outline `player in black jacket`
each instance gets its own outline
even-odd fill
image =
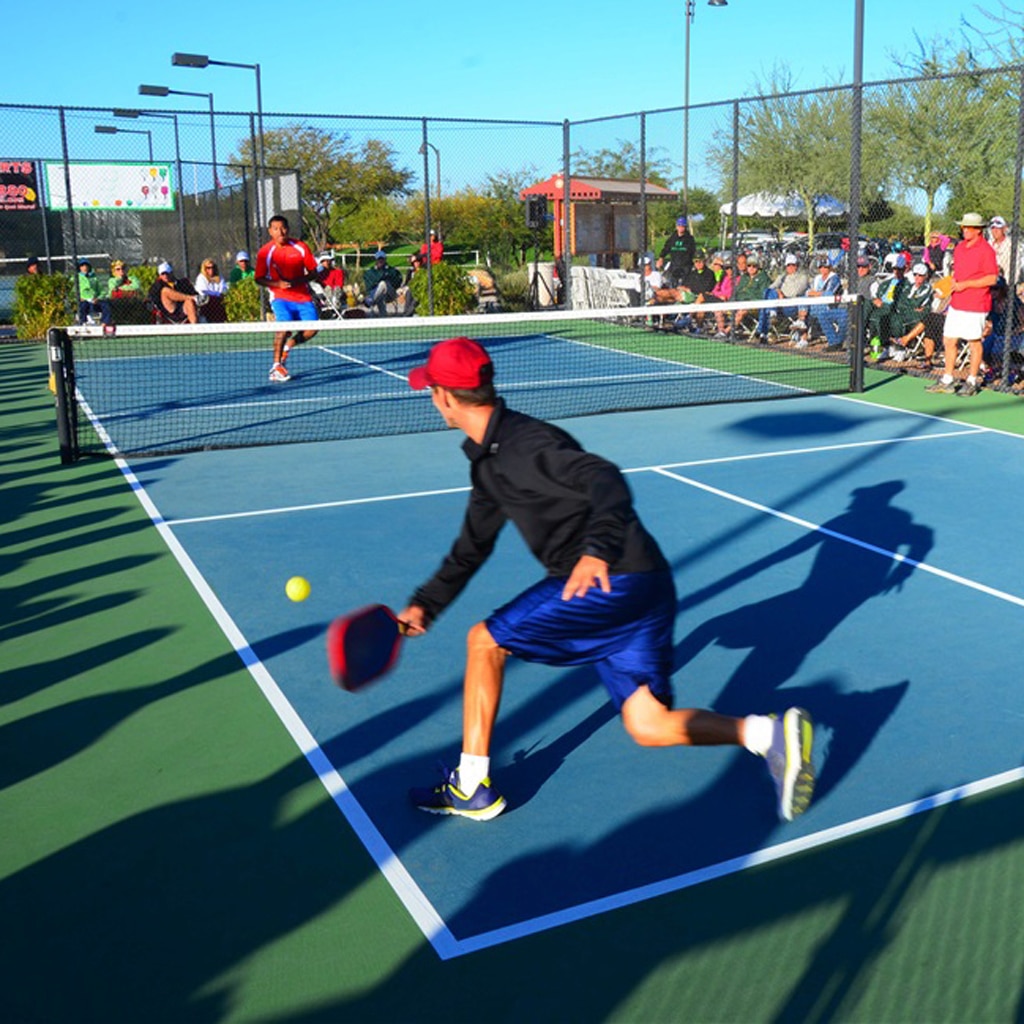
[[[625,478],[614,464],[583,450],[570,435],[550,424],[508,409],[493,389],[493,363],[479,342],[457,337],[434,345],[426,365],[413,370],[408,380],[415,389],[430,387],[434,405],[447,424],[466,433],[463,449],[469,460],[472,488],[460,534],[436,573],[416,591],[399,617],[410,636],[421,635],[461,591],[490,554],[504,524],[511,519],[548,575],[470,629],[464,689],[463,752],[458,769],[445,769],[439,786],[410,791],[412,802],[423,810],[487,820],[501,813],[507,803],[490,782],[490,744],[508,656],[554,665],[593,664],[621,715],[626,731],[642,746],[737,744],[766,757],[779,793],[779,814],[787,820],[807,809],[815,780],[810,760],[813,728],[807,712],[791,707],[782,718],[754,715],[740,719],[698,709],[672,710],[671,676],[676,598],[673,577],[660,548],[638,519]]]

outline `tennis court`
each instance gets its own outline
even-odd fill
[[[106,681],[137,661],[125,637],[199,663],[198,669],[124,680],[118,706],[95,695],[89,715],[53,668],[15,677],[36,708],[40,675],[77,721],[47,712],[57,744],[84,728],[92,742],[63,752],[68,796],[93,780],[80,767],[145,717],[153,720],[149,752],[120,758],[155,805],[105,815],[106,825],[48,845],[33,838],[3,890],[13,910],[45,895],[75,909],[72,927],[52,938],[59,952],[88,930],[86,910],[103,906],[102,893],[63,881],[92,864],[95,881],[159,907],[157,935],[115,908],[111,935],[79,953],[69,972],[81,990],[105,951],[131,948],[170,1018],[409,1019],[676,1019],[680,999],[701,1019],[912,1019],[884,1002],[909,988],[928,1019],[1005,1019],[1019,1006],[1020,960],[999,894],[1016,834],[1009,821],[1021,791],[1013,649],[1023,602],[1013,548],[972,544],[965,528],[977,499],[961,485],[966,464],[994,519],[1009,515],[1021,500],[1020,437],[948,418],[955,402],[923,414],[847,397],[823,397],[578,418],[564,424],[583,442],[626,468],[641,514],[675,566],[679,591],[676,689],[680,701],[742,712],[802,702],[821,723],[821,778],[817,803],[793,826],[775,822],[769,783],[755,760],[732,751],[645,751],[631,746],[589,676],[521,665],[510,671],[493,763],[511,810],[487,826],[418,814],[405,804],[405,788],[430,781],[434,760],[458,754],[460,662],[465,627],[537,573],[512,535],[431,635],[408,646],[396,674],[358,698],[330,688],[323,666],[322,632],[330,615],[373,599],[399,605],[447,549],[465,503],[466,467],[455,435],[439,432],[132,460],[129,479],[187,577],[170,588],[186,607],[200,597],[248,668],[248,680],[207,624],[197,651],[166,643],[161,616],[88,646],[84,669]],[[930,996],[924,981],[906,976],[923,929],[930,939],[929,969],[971,947],[993,951],[981,985],[966,969],[960,995]],[[15,809],[47,790],[51,773],[15,695],[8,733],[17,739],[7,795]],[[126,502],[108,463],[86,462],[66,471],[95,482],[77,524],[92,552],[104,544],[104,507]],[[110,530],[112,574],[174,576],[136,513],[132,532]],[[959,935],[934,934],[950,899],[923,890],[940,873],[960,896],[1000,877],[977,921],[958,912]],[[230,789],[210,789],[202,782],[219,759],[246,765]],[[48,611],[14,606],[12,638],[30,638]],[[282,582],[296,572],[311,578],[314,596],[299,606],[285,601]],[[219,939],[186,940],[208,901],[215,908]],[[124,1012],[141,982],[130,980],[107,1000]],[[169,597],[140,587],[136,600],[153,614]],[[157,876],[148,884],[132,869],[148,848]],[[98,601],[94,614],[116,619],[129,604]],[[714,982],[720,971],[744,979],[743,992]],[[303,758],[312,765],[331,797],[311,785]],[[173,884],[174,857],[184,854],[188,871]],[[117,849],[122,872],[99,866]],[[13,542],[38,543],[41,527]],[[181,963],[170,978],[155,963]]]

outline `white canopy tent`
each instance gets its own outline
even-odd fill
[[[737,215],[741,217],[757,217],[769,219],[798,219],[806,217],[806,208],[803,199],[794,193],[782,195],[765,192],[755,192],[740,198],[737,203]],[[836,217],[845,215],[849,210],[848,205],[833,196],[823,195],[816,199],[814,212],[816,217]],[[720,206],[720,213],[724,216],[732,216],[733,204],[729,202]]]

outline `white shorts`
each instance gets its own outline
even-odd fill
[[[987,318],[987,314],[983,312],[964,311],[951,308],[946,313],[943,333],[944,337],[950,337],[968,341],[978,341],[982,339]]]

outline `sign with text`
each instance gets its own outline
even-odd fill
[[[39,191],[36,179],[36,166],[32,160],[12,159],[0,159],[0,211],[35,211],[39,209]]]
[[[175,207],[175,193],[170,164],[132,163],[70,163],[69,168],[71,187],[71,207],[76,210],[174,211]],[[46,162],[45,169],[48,205],[53,210],[66,210],[68,206],[63,162]]]

